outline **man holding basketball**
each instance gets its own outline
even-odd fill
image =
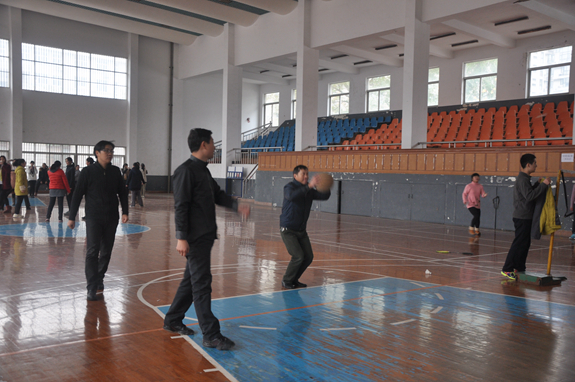
[[[287,289],[304,288],[308,286],[300,282],[299,279],[307,268],[313,262],[313,252],[306,228],[313,200],[328,200],[331,194],[328,186],[323,192],[318,191],[317,187],[322,186],[320,176],[316,175],[308,183],[309,177],[308,168],[303,165],[299,165],[294,168],[293,173],[294,180],[284,187],[284,198],[280,220],[280,231],[282,239],[288,251],[292,258],[283,277],[282,286]]]

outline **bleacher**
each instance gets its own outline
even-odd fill
[[[427,124],[427,147],[438,148],[461,147],[469,148],[476,147],[514,147],[527,144],[540,146],[555,145],[569,145],[572,141],[574,102],[563,101],[558,102],[534,103],[486,108],[461,108],[453,110],[429,113]],[[387,115],[340,118],[332,118],[326,117],[318,119],[317,149],[342,150],[374,150],[397,149],[401,148],[402,128],[402,119],[392,117],[394,113]],[[255,151],[294,151],[295,129],[295,121],[285,121],[277,130],[242,143],[242,148],[251,149]],[[268,147],[282,147],[273,149]]]

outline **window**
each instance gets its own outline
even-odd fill
[[[552,94],[569,93],[569,87],[570,66],[572,55],[572,46],[559,48],[535,52],[531,52],[529,56],[529,96],[531,97]]]
[[[349,114],[349,94],[350,82],[342,82],[340,83],[331,84],[329,90],[329,115]]]
[[[10,71],[9,52],[9,40],[0,39],[0,87],[10,87],[10,79],[9,75]]]
[[[390,109],[390,75],[386,76],[382,76],[378,77],[368,78],[367,83],[367,102],[368,106],[367,108],[367,112],[371,112]]]
[[[496,99],[497,69],[498,59],[491,59],[489,60],[479,61],[466,63],[464,67],[464,103],[480,102]]]
[[[60,49],[23,43],[22,48],[22,57],[23,89],[47,92],[107,98],[112,98],[125,100],[127,96],[127,59],[123,58]]]
[[[9,153],[10,147],[10,142],[6,141],[0,141],[0,155],[4,155],[8,160],[10,157]]]
[[[293,89],[292,92],[292,102],[291,100],[292,106],[292,119],[295,119],[296,117],[296,103],[297,89]]]
[[[94,146],[82,145],[56,144],[38,143],[32,143],[24,142],[22,145],[22,156],[28,163],[33,159],[38,167],[45,163],[50,166],[57,160],[61,162],[63,167],[65,167],[65,158],[70,157],[75,161],[73,162],[83,168],[88,157],[96,158],[93,153]],[[115,147],[114,152],[114,156],[112,160],[112,164],[121,168],[125,161],[126,149],[123,147]],[[0,143],[0,151],[1,149],[1,141]]]
[[[439,83],[439,72],[440,72],[439,68],[430,68],[428,75],[428,106],[436,106],[440,103],[438,101]]]
[[[267,124],[271,122],[272,126],[279,126],[279,92],[275,93],[271,93],[265,94],[264,101],[264,124]]]

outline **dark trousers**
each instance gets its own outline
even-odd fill
[[[110,217],[112,218],[102,220],[86,219],[87,253],[86,252],[85,272],[87,283],[87,287],[88,291],[97,290],[98,286],[103,284],[103,280],[109,264],[113,247],[115,240],[116,231],[118,223],[118,217]]]
[[[531,242],[531,232],[532,220],[513,218],[515,229],[515,237],[509,251],[504,265],[502,271],[507,272],[512,272],[515,270],[519,272],[524,272],[526,269],[526,261]]]
[[[75,189],[71,189],[70,194],[69,192],[66,196],[68,205],[68,209],[71,209],[72,198],[74,190]]]
[[[63,220],[63,198],[65,197],[61,196],[63,197],[50,197],[50,199],[46,217],[46,219],[50,219],[51,217],[52,211],[55,205],[56,199],[58,200],[58,214],[59,220]]]
[[[12,189],[0,189],[0,208],[4,209],[4,206],[10,206],[8,199],[8,197],[12,191]]]
[[[288,252],[292,258],[283,277],[283,281],[287,283],[296,283],[313,260],[313,253],[309,237],[306,231],[296,231],[285,228],[282,227],[280,231],[282,239]]]
[[[194,305],[200,328],[205,339],[210,340],[217,338],[220,334],[220,325],[218,320],[212,312],[211,307],[212,278],[210,266],[211,252],[213,244],[213,240],[199,240],[194,242],[189,242],[190,250],[186,256],[187,262],[183,278],[179,286],[173,301],[165,317],[164,322],[165,325],[181,325],[186,313],[193,303]]]
[[[36,190],[36,185],[37,181],[35,180],[30,180],[28,181],[29,191],[28,189],[29,195],[30,197],[34,197]]]
[[[14,212],[14,214],[19,214],[20,212],[21,206],[23,201],[24,201],[28,212],[31,208],[31,206],[29,200],[28,195],[24,195],[22,196],[17,196],[17,200]]]
[[[471,221],[470,226],[475,228],[479,228],[480,224],[480,220],[481,210],[477,208],[473,207],[468,208],[468,209],[473,216],[473,218]]]
[[[131,206],[134,207],[136,202],[138,202],[139,205],[143,207],[143,203],[142,198],[140,192],[140,190],[132,190],[131,193]]]

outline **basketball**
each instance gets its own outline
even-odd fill
[[[330,174],[326,173],[321,173],[317,175],[320,178],[316,187],[318,191],[323,193],[329,191],[331,188],[334,182],[333,178]]]

